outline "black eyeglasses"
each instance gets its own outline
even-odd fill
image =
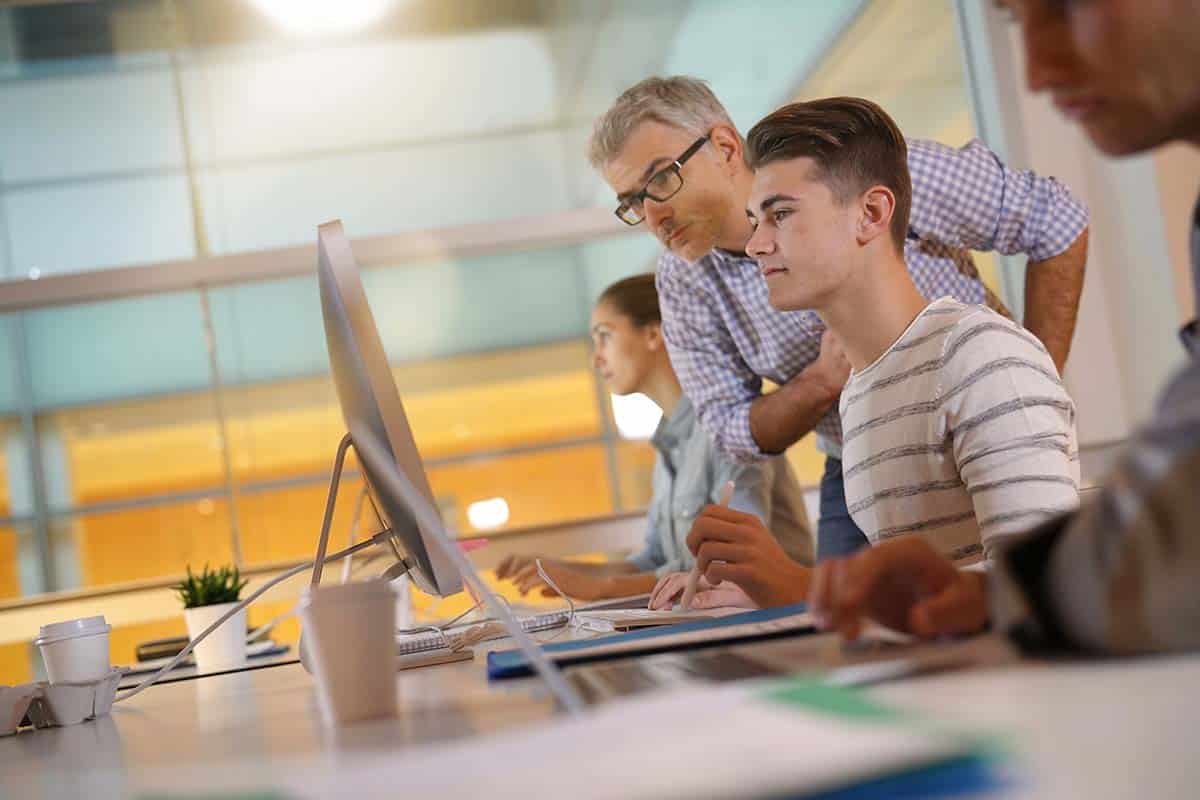
[[[699,138],[681,155],[669,165],[653,174],[641,189],[620,202],[614,212],[621,221],[630,226],[636,226],[645,219],[644,201],[647,197],[659,202],[666,201],[678,193],[683,186],[681,168],[709,139],[709,133]]]

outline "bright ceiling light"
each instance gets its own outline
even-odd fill
[[[478,530],[485,530],[499,527],[508,522],[510,513],[508,504],[505,499],[497,497],[478,501],[470,504],[467,509],[467,517],[472,527]]]
[[[611,395],[611,401],[614,418],[619,434],[626,439],[641,440],[650,439],[658,425],[662,415],[661,409],[644,394],[637,393],[623,396]]]
[[[360,30],[379,20],[395,4],[394,0],[275,0],[250,0],[251,4],[282,28],[294,35],[307,36],[346,34]]]

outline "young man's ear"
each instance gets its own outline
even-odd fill
[[[732,127],[721,124],[713,127],[709,135],[710,139],[709,143],[717,154],[722,165],[731,173],[745,167],[742,139]]]
[[[865,244],[882,235],[886,236],[890,235],[890,227],[895,208],[895,197],[892,191],[885,186],[877,185],[864,192],[860,199],[860,210],[857,237],[860,244]]]

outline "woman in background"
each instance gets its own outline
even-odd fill
[[[651,440],[656,452],[644,548],[623,561],[590,564],[541,557],[543,570],[564,594],[586,601],[645,594],[653,590],[662,575],[689,570],[695,561],[685,542],[694,520],[706,504],[719,502],[720,489],[729,481],[735,482],[730,507],[757,516],[774,535],[781,553],[805,565],[812,565],[813,545],[800,487],[786,460],[781,455],[756,464],[739,464],[718,452],[702,429],[670,363],[661,330],[661,317],[653,273],[623,279],[604,290],[591,313],[592,363],[614,395],[643,393],[662,409],[662,418]],[[513,554],[500,563],[496,577],[513,580],[523,594],[540,587],[544,595],[556,594],[537,573],[536,556]],[[748,599],[730,583],[728,605],[748,605]]]

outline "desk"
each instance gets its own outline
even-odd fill
[[[535,724],[552,717],[553,706],[535,679],[489,686],[483,676],[481,648],[475,661],[400,672],[397,677],[402,710],[398,718],[328,731],[320,727],[311,678],[296,664],[154,687],[114,709],[112,716],[68,728],[22,733],[0,741],[0,795],[14,798],[125,797],[148,786],[195,794],[210,788],[204,775],[217,783],[237,764],[253,779],[245,788],[263,788],[290,763],[302,762],[332,776],[365,760],[376,762],[418,746]],[[1200,655],[1137,660],[1049,665],[1029,662],[977,671],[949,673],[878,686],[871,693],[895,705],[1008,734],[1019,753],[1013,763],[1018,778],[1009,796],[1057,798],[1195,797],[1200,789],[1200,766],[1194,734],[1200,719]],[[741,646],[785,650],[790,640]],[[530,769],[530,791],[535,795],[537,768],[518,763],[513,769]],[[401,776],[391,794],[403,794]],[[810,636],[812,647],[828,644]]]

